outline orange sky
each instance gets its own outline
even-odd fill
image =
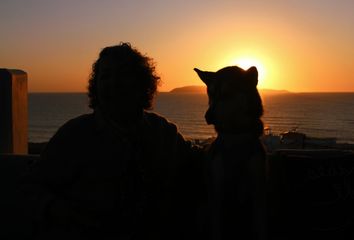
[[[91,67],[101,48],[124,41],[129,41],[142,52],[154,58],[163,83],[159,90],[167,91],[175,87],[202,84],[192,69],[197,67],[203,70],[215,71],[224,66],[242,63],[247,59],[259,65],[261,76],[259,88],[285,89],[296,92],[331,91],[354,91],[354,1],[349,0],[335,1],[326,0],[250,1],[223,0],[219,1],[203,0],[192,0],[176,1],[166,0],[134,1],[128,0],[114,1],[104,0],[100,1],[38,0],[2,0],[0,4],[0,27],[2,34],[0,41],[0,67],[24,69],[29,75],[29,90],[33,92],[72,92],[85,91]]]

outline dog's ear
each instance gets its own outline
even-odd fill
[[[247,75],[248,77],[252,82],[254,86],[257,86],[258,82],[258,71],[256,67],[253,66],[251,67],[247,70]]]
[[[215,74],[214,72],[202,71],[196,68],[194,68],[194,71],[196,71],[200,79],[207,85],[215,79]]]

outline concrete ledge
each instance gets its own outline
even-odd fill
[[[349,151],[323,150],[282,150],[269,157],[269,187],[268,202],[271,227],[270,231],[273,235],[273,239],[319,239],[323,240],[330,239],[354,239],[354,153]]]
[[[354,153],[346,151],[309,150],[303,151],[285,150],[269,156],[269,178],[267,202],[271,239],[291,240],[307,238],[324,240],[329,239],[354,239]],[[39,155],[21,155],[1,154],[0,159],[0,178],[2,193],[0,204],[2,208],[2,219],[7,221],[7,228],[0,233],[10,233],[17,236],[23,236],[18,239],[28,239],[27,236],[32,232],[29,222],[30,214],[26,214],[25,207],[27,203],[23,199],[23,194],[18,189],[18,184],[24,175],[31,171],[31,166],[39,160]]]
[[[47,144],[47,142],[40,142],[32,143],[34,142],[29,142],[28,145],[28,154],[37,155],[38,155],[43,151]]]
[[[33,229],[31,213],[32,209],[30,203],[27,198],[25,190],[29,191],[29,189],[24,189],[25,178],[31,171],[33,164],[39,160],[39,155],[20,155],[0,154],[0,187],[1,191],[0,206],[0,218],[1,224],[0,239],[31,239],[31,236]]]

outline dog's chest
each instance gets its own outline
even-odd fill
[[[245,168],[247,165],[247,163],[253,154],[254,145],[252,142],[242,141],[242,139],[236,139],[232,141],[229,139],[218,139],[214,142],[209,154],[210,158],[210,165],[215,167],[214,171],[218,171],[222,170],[225,174],[229,173],[231,175],[238,175],[238,172]]]
[[[218,139],[218,140],[214,142],[209,155],[209,175],[210,179],[213,183],[214,187],[219,188],[238,188],[239,185],[245,183],[245,175],[247,175],[247,161],[249,160],[251,152],[247,148],[250,146],[243,146],[243,144],[227,144],[223,141],[219,141],[222,139]]]
[[[234,198],[236,197],[240,202],[244,202],[251,195],[250,191],[253,180],[252,179],[254,170],[252,166],[256,160],[255,156],[257,151],[256,141],[247,141],[243,138],[236,138],[220,138],[215,141],[210,149],[209,158],[209,167],[210,187],[215,194],[227,195],[231,194]]]

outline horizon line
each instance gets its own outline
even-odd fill
[[[282,89],[280,90],[276,89],[260,88],[262,89],[257,89],[261,91],[264,90],[271,90],[280,91],[284,91],[288,92],[283,94],[292,94],[311,93],[354,93],[354,89],[353,91],[293,91]],[[28,91],[28,94],[86,94],[89,92],[81,91]],[[157,91],[157,93],[172,93],[173,88],[172,90],[168,91]],[[191,92],[186,92],[184,93],[197,94],[203,94],[205,93]],[[181,93],[173,93],[176,94],[183,94],[183,92]]]

